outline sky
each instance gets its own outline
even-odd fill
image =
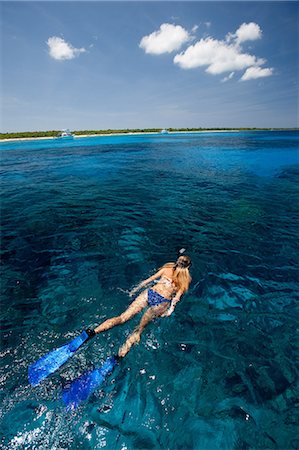
[[[224,127],[298,127],[298,40],[299,2],[218,1],[114,2],[1,1],[1,132],[68,129],[75,130],[143,128]]]

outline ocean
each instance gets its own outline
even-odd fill
[[[171,450],[298,449],[298,372],[295,334],[297,325],[299,232],[298,223],[299,131],[249,131],[172,134],[150,134],[76,138],[72,140],[38,140],[1,143],[1,263],[1,423],[2,449],[167,449]],[[182,247],[192,259],[192,283],[189,290],[170,317],[156,320],[146,328],[139,345],[135,346],[102,385],[75,411],[67,411],[61,399],[62,388],[86,371],[100,366],[107,357],[115,353],[138,323],[141,315],[96,337],[87,343],[59,370],[36,387],[29,386],[27,374],[28,366],[44,354],[76,337],[85,328],[95,326],[107,318],[120,314],[131,303],[127,291],[166,262],[175,260]]]

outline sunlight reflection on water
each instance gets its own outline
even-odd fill
[[[295,448],[296,370],[294,340],[298,283],[298,133],[291,132],[209,133],[204,135],[130,136],[91,138],[60,146],[44,141],[1,145],[2,159],[2,329],[1,334],[3,364],[0,381],[3,392],[1,416],[4,448],[185,448],[201,449],[264,448]],[[27,366],[45,353],[73,338],[83,329],[123,311],[130,301],[125,291],[167,261],[175,258],[177,250],[185,246],[193,261],[191,289],[171,317],[151,324],[146,330],[139,346],[133,349],[103,387],[71,415],[66,412],[61,401],[61,387],[88,369],[99,366],[109,354],[113,354],[135,326],[138,318],[95,339],[86,345],[58,372],[36,388],[29,387],[27,379]]]

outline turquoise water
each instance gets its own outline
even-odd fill
[[[2,224],[1,369],[1,413],[2,447],[6,449],[235,449],[297,449],[299,444],[296,434],[298,401],[295,335],[297,322],[298,280],[298,150],[299,132],[261,132],[149,135],[79,138],[72,141],[47,140],[1,143],[2,194],[1,217]],[[161,319],[147,327],[139,346],[135,346],[103,386],[74,412],[66,412],[61,400],[62,387],[87,370],[98,366],[121,345],[138,322],[140,316],[121,326],[98,336],[87,344],[55,374],[34,389],[27,382],[27,366],[50,350],[77,336],[80,331],[124,310],[130,301],[125,291],[167,261],[173,260],[182,246],[193,259],[191,288],[170,318]]]

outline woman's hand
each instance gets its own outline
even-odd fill
[[[152,282],[161,276],[163,272],[162,268],[161,270],[160,270],[152,276],[148,278],[140,283],[134,288],[129,292],[129,296],[131,297],[135,295],[137,291],[138,291],[143,288],[144,288]]]
[[[132,288],[131,292],[130,290],[128,294],[130,296],[128,297],[132,297],[136,294],[137,290],[137,289],[134,288],[133,290]]]
[[[172,305],[166,310],[167,311],[160,316],[163,317],[167,317],[171,315],[173,313],[174,309],[175,309],[173,305]]]

